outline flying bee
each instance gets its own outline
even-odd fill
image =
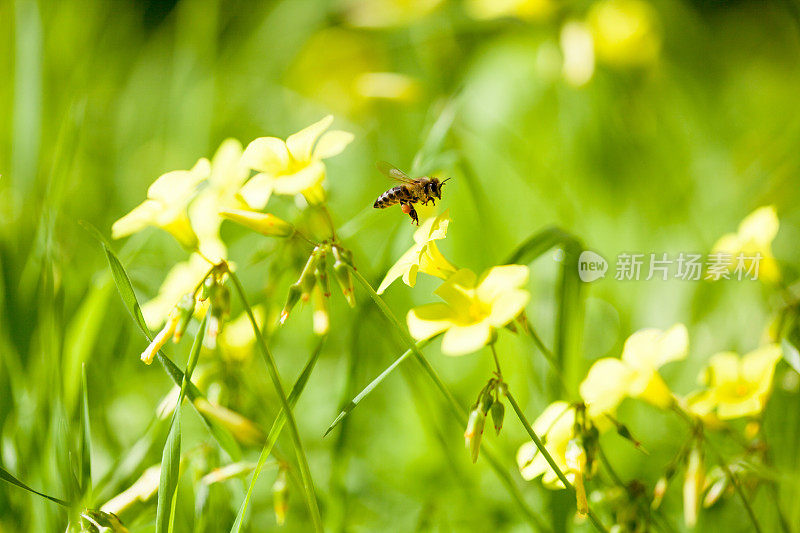
[[[375,208],[383,209],[399,203],[403,212],[409,215],[414,223],[419,224],[418,214],[412,205],[420,201],[424,206],[431,202],[435,203],[435,199],[441,199],[442,187],[450,178],[442,180],[425,176],[416,178],[412,178],[397,168],[384,161],[380,161],[376,165],[379,171],[391,179],[400,182],[401,184],[391,188],[378,197],[373,206]]]

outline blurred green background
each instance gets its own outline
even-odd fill
[[[331,211],[362,272],[375,284],[411,242],[412,226],[397,212],[373,211],[370,204],[390,185],[373,167],[382,158],[410,172],[436,171],[451,177],[442,202],[454,219],[441,249],[455,264],[479,271],[501,263],[528,235],[557,224],[611,261],[621,252],[704,252],[757,206],[775,204],[782,224],[773,248],[787,284],[795,280],[800,262],[800,179],[800,11],[795,1],[658,0],[620,5],[637,23],[633,36],[616,43],[619,27],[606,25],[596,2],[541,0],[510,16],[489,16],[500,3],[456,0],[248,1],[2,0],[0,9],[0,465],[30,485],[61,498],[67,489],[59,465],[74,438],[80,362],[86,362],[95,479],[99,478],[142,437],[171,384],[161,370],[137,360],[145,343],[119,300],[98,243],[78,222],[86,220],[108,235],[112,222],[141,202],[152,179],[169,170],[189,167],[231,136],[245,143],[264,134],[285,137],[329,113],[356,138],[343,154],[327,162]],[[404,350],[366,296],[357,290],[360,305],[353,311],[334,297],[331,334],[296,412],[328,528],[335,531],[525,531],[527,524],[492,471],[482,462],[470,464],[461,432],[424,376],[410,363],[384,383],[337,431],[321,438],[339,408]],[[568,377],[575,385],[598,357],[619,355],[623,340],[636,329],[686,322],[691,336],[690,359],[663,370],[676,392],[688,393],[709,354],[726,349],[748,351],[757,346],[780,297],[757,282],[615,281],[611,270],[605,279],[584,287],[585,310]],[[176,531],[228,531],[244,494],[245,478],[214,485],[201,499],[199,477],[223,460],[195,414],[185,410],[184,447],[193,457],[182,479]],[[640,479],[649,490],[682,442],[678,420],[628,401],[619,412],[651,454],[639,454],[615,434],[603,439],[623,479]],[[267,429],[279,409],[261,360],[234,361],[207,356],[201,362],[201,389]],[[782,364],[765,421],[789,522],[799,528],[797,439],[800,428],[797,375]],[[297,270],[278,245],[225,224],[222,232],[252,296],[276,313]],[[506,378],[532,420],[554,399],[543,358],[527,338],[501,335],[500,346]],[[141,301],[154,297],[168,269],[186,255],[166,233],[151,229],[117,245]],[[520,479],[512,457],[526,438],[522,426],[509,419],[501,437],[489,436],[532,507],[557,531],[573,528],[569,498]],[[61,508],[8,485],[0,487],[0,531],[64,531],[67,515]],[[435,341],[426,352],[462,404],[468,408],[493,369],[486,351],[458,358],[442,356]],[[548,344],[552,341],[558,263],[550,252],[532,265],[530,318]],[[310,311],[305,308],[271,338],[287,387],[311,354]],[[698,530],[749,531],[741,503],[730,497],[701,514]],[[421,277],[414,291],[397,282],[385,295],[399,317],[414,304],[432,302],[437,280]],[[96,496],[98,507],[161,459],[160,440]],[[260,477],[250,520],[251,532],[275,528],[270,491],[274,468]],[[132,531],[152,531],[156,507],[153,498],[121,515]],[[294,486],[286,531],[308,531],[310,523],[298,489]],[[770,492],[757,491],[754,505],[768,532],[777,527]],[[669,491],[664,508],[675,529],[682,530],[680,488]],[[187,342],[167,349],[181,367],[185,365]],[[281,198],[274,209],[290,219],[299,211]],[[584,35],[595,37],[594,55],[581,43]],[[260,446],[244,448],[247,460],[255,460]]]

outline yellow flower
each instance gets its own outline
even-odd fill
[[[650,65],[657,59],[661,44],[660,36],[656,28],[656,15],[649,4],[640,0],[603,0],[593,5],[586,20],[591,27],[594,38],[595,51],[599,60],[610,65],[620,67],[632,67]]]
[[[411,335],[418,340],[426,339],[445,331],[442,343],[442,352],[449,355],[460,355],[476,351],[491,340],[494,329],[504,326],[520,314],[530,299],[529,291],[521,288],[528,282],[529,267],[520,265],[506,265],[492,268],[478,280],[473,272],[467,269],[462,269],[453,274],[434,292],[447,303],[434,303],[411,309],[407,316],[407,322]]]
[[[304,194],[311,201],[321,201],[321,184],[325,176],[325,165],[322,160],[340,154],[353,139],[353,134],[337,130],[325,132],[333,122],[333,116],[329,115],[318,122],[288,137],[286,141],[273,137],[263,137],[256,139],[249,144],[243,154],[242,160],[246,167],[259,172],[241,188],[240,195],[252,209],[264,209],[272,193],[289,195]]]
[[[701,381],[708,385],[708,390],[698,395],[690,404],[689,409],[696,414],[703,416],[715,409],[719,419],[728,419],[757,415],[763,410],[771,390],[775,366],[783,355],[779,344],[770,344],[757,349],[740,358],[737,354],[730,352],[722,352],[712,356],[707,367],[700,376]]]
[[[195,194],[198,185],[209,176],[211,169],[209,161],[202,157],[191,170],[181,170],[169,172],[161,176],[148,188],[146,200],[112,225],[112,236],[116,239],[136,233],[149,226],[157,226],[171,233],[186,249],[194,249],[199,242],[187,214],[187,206]]]
[[[688,350],[688,333],[684,324],[676,324],[666,331],[655,329],[644,329],[633,334],[625,342],[621,359],[605,358],[596,361],[580,386],[580,394],[586,404],[588,417],[598,419],[604,414],[613,412],[626,396],[643,399],[659,407],[667,408],[673,400],[673,396],[656,370],[668,362],[686,358]]]
[[[189,218],[198,238],[200,251],[214,263],[226,258],[226,248],[219,235],[222,219],[219,214],[220,210],[246,207],[238,197],[238,191],[249,175],[249,170],[240,162],[243,151],[241,143],[235,139],[226,139],[220,146],[211,161],[211,168],[206,187],[199,192],[189,207]]]
[[[594,75],[595,67],[595,59],[593,39],[590,30],[586,24],[578,21],[569,21],[563,25],[560,35],[560,42],[563,58],[562,72],[566,81],[575,87],[579,87],[588,83]]]
[[[291,224],[270,213],[264,213],[257,211],[230,209],[219,211],[219,213],[222,217],[240,224],[266,236],[287,237],[293,234],[294,228]]]
[[[574,437],[575,409],[564,401],[556,401],[547,407],[532,425],[534,432],[539,435],[554,461],[571,484],[575,482],[576,470],[569,466],[574,462],[574,455],[570,449],[570,462],[567,457],[569,444]],[[527,480],[531,480],[541,475],[543,485],[550,489],[561,489],[566,488],[533,442],[527,442],[519,448],[516,458],[522,477]]]
[[[171,311],[184,295],[191,292],[209,270],[211,266],[204,258],[197,254],[192,254],[187,261],[178,263],[169,271],[162,284],[156,297],[142,305],[142,313],[149,328],[154,329],[161,326]]]
[[[436,217],[432,217],[425,221],[414,233],[415,244],[406,252],[399,259],[390,269],[376,292],[381,295],[394,280],[402,276],[404,283],[411,287],[415,286],[417,273],[422,272],[445,279],[456,271],[455,267],[447,261],[438,249],[435,241],[445,238],[450,220],[448,209]]]
[[[751,258],[760,253],[761,258],[757,265],[758,269],[758,276],[769,281],[777,281],[781,276],[776,262],[772,254],[771,245],[779,229],[779,220],[774,206],[765,206],[757,209],[747,216],[740,224],[737,232],[724,235],[715,243],[711,254],[724,253],[730,255],[729,269],[733,270],[738,262],[737,257],[740,253],[744,260],[742,265],[745,270],[756,267],[752,259],[748,260],[744,258]]]
[[[469,0],[466,4],[466,9],[470,16],[477,19],[493,19],[503,17],[515,17],[526,20],[541,20],[547,18],[555,11],[557,4],[554,0]]]

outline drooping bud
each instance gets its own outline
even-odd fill
[[[288,501],[289,495],[287,475],[287,468],[284,464],[280,466],[277,477],[272,487],[273,493],[273,505],[277,524],[281,526],[285,523],[286,514],[288,510]]]
[[[290,312],[300,299],[302,294],[302,287],[296,283],[290,286],[286,302],[280,315],[279,322],[282,326],[288,317]]]
[[[493,424],[497,434],[499,435],[502,428],[504,418],[505,410],[504,405],[501,400],[497,400],[492,406],[490,411]]]
[[[700,446],[696,444],[690,451],[687,458],[685,477],[683,488],[684,520],[687,527],[694,527],[697,521],[699,501],[704,482],[703,458]]]
[[[464,435],[465,441],[465,445],[469,450],[473,464],[476,462],[479,454],[481,440],[485,424],[485,414],[480,407],[476,407],[470,412],[466,429]]]
[[[141,359],[145,364],[150,365],[158,351],[162,348],[173,335],[176,330],[181,317],[180,312],[177,307],[172,309],[162,330],[155,336],[150,344],[141,355]]]
[[[325,250],[320,248],[315,269],[315,276],[317,280],[317,283],[321,289],[324,297],[327,298],[331,296],[330,282],[327,270],[327,254]]]
[[[180,319],[173,336],[173,341],[178,344],[190,322],[195,310],[195,301],[193,293],[186,293],[181,299],[176,307],[180,313]]]
[[[231,209],[219,211],[219,216],[235,222],[266,236],[285,237],[291,236],[295,229],[291,224],[271,214],[254,211]]]
[[[210,295],[212,291],[216,284],[216,280],[215,280],[213,275],[209,275],[204,281],[198,298],[201,301],[205,301]]]
[[[651,502],[651,509],[656,510],[660,507],[667,489],[669,481],[668,477],[665,475],[658,479],[655,485],[653,492],[653,498]]]
[[[230,290],[223,284],[218,279],[209,293],[210,308],[208,313],[210,313],[203,342],[204,346],[210,349],[215,349],[216,345],[217,339],[230,315]]]
[[[318,248],[316,248],[309,257],[296,283],[300,286],[302,291],[301,296],[302,300],[305,302],[309,301],[311,293],[316,283],[316,278],[315,273],[318,256]]]
[[[727,477],[719,467],[715,467],[710,471],[705,484],[705,489],[706,491],[703,500],[703,507],[708,508],[714,505],[723,495],[729,487]]]
[[[355,307],[354,287],[351,275],[347,265],[352,265],[350,256],[350,261],[345,259],[345,251],[341,248],[334,246],[332,249],[335,261],[333,267],[334,273],[338,283],[346,300],[351,307]]]
[[[330,322],[328,310],[328,302],[323,293],[321,288],[318,284],[314,289],[312,293],[313,312],[312,316],[313,330],[316,335],[324,335],[328,333],[330,326]]]
[[[576,492],[577,510],[579,516],[583,517],[587,515],[588,511],[588,503],[584,481],[584,475],[586,468],[586,453],[580,438],[573,438],[568,442],[565,454],[566,463],[568,470],[574,474],[574,479],[573,484]]]

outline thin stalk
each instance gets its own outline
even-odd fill
[[[554,460],[542,441],[535,432],[516,401],[510,391],[506,388],[505,393],[506,397],[529,435],[538,449],[562,483],[575,497],[576,493],[574,486],[568,480],[563,472]],[[587,512],[590,520],[597,530],[605,533],[609,532],[608,531],[590,507]]]
[[[731,470],[721,454],[702,431],[699,435],[711,452],[714,454],[722,469],[743,504],[754,527],[756,533],[761,533],[762,530],[752,507],[738,480],[735,475]],[[688,413],[680,406],[676,403],[673,403],[672,410],[683,418],[689,425],[691,430],[696,432],[696,421],[694,417]]]
[[[324,531],[310,470],[293,413],[287,397],[282,385],[276,363],[263,337],[252,310],[246,298],[245,292],[238,277],[228,268],[227,270],[241,300],[254,332],[272,381],[280,400],[282,408],[285,413],[289,428],[289,432],[294,446],[303,482],[305,499],[311,515],[315,530],[319,532]]]
[[[556,359],[552,351],[548,349],[540,337],[531,325],[527,323],[524,328],[532,339],[534,343],[550,365],[552,371],[558,379],[564,392],[571,397],[575,397],[575,395],[571,388],[567,385],[566,381],[558,366]]]
[[[744,506],[754,527],[755,533],[761,533],[762,530],[756,516],[738,479],[724,460],[721,454],[717,450],[715,446],[710,441],[710,439],[704,438],[707,447],[715,456],[726,476],[738,495]]]
[[[348,269],[355,278],[364,288],[381,311],[393,326],[431,379],[447,401],[456,420],[460,425],[465,426],[467,422],[466,413],[419,349],[414,341],[385,302],[376,292],[368,281],[356,270],[348,264]],[[549,529],[542,521],[527,505],[510,475],[503,467],[492,451],[484,446],[482,450],[482,455],[494,470],[532,526],[539,531],[549,531]]]

